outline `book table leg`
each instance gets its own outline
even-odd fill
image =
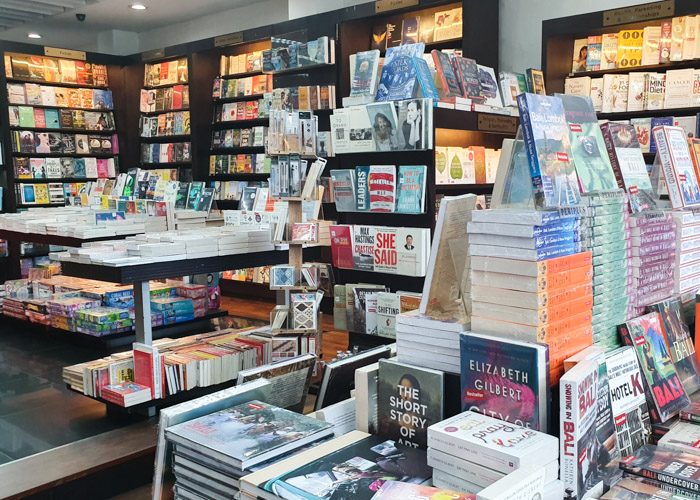
[[[148,345],[152,345],[152,328],[150,302],[149,281],[140,281],[133,283],[135,306],[135,325],[136,341]]]

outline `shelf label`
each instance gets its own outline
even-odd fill
[[[44,46],[44,53],[46,56],[63,58],[79,60],[86,61],[86,52],[82,51],[50,47]]]
[[[603,26],[610,26],[664,18],[673,16],[675,11],[675,0],[665,0],[647,4],[637,5],[629,7],[609,10],[604,11],[603,20]]]
[[[225,35],[218,36],[214,38],[214,47],[220,47],[238,44],[244,42],[243,32],[238,32]]]
[[[163,48],[159,48],[161,49],[156,49],[148,51],[142,53],[141,58],[142,61],[147,61],[157,59],[161,59],[165,57],[165,52]]]
[[[375,13],[387,12],[389,11],[415,6],[419,4],[419,0],[375,0]]]
[[[508,134],[515,134],[517,130],[517,118],[509,116],[504,116],[485,114],[478,114],[477,127],[478,131],[492,132]]]

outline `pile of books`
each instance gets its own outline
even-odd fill
[[[74,324],[77,331],[83,333],[94,336],[101,336],[130,331],[133,325],[133,321],[130,316],[129,310],[111,307],[99,307],[81,310],[75,312]]]
[[[559,440],[552,436],[474,412],[468,411],[428,427],[428,465],[433,468],[433,485],[450,490],[479,494],[478,498],[492,499],[509,497],[504,495],[510,488],[517,487],[523,489],[527,486],[539,488],[545,492],[542,498],[563,498],[564,488],[562,482],[558,480],[559,464]],[[489,436],[484,440],[478,436]]]
[[[417,366],[445,371],[451,373],[460,373],[460,333],[465,331],[465,326],[456,322],[439,321],[420,315],[417,309],[397,315],[395,322],[397,353],[397,359],[401,362],[409,363]]]
[[[580,218],[551,211],[494,209],[472,211],[473,222],[468,223],[471,270],[472,330],[522,341],[543,342],[549,346],[551,380],[554,385],[563,372],[563,360],[591,344],[592,299],[591,272],[592,257],[590,252],[582,252]]]
[[[617,326],[628,319],[629,294],[632,288],[633,279],[628,268],[628,250],[631,245],[628,229],[628,203],[623,193],[617,191],[609,196],[588,195],[581,198],[586,204],[589,215],[584,219],[588,222],[590,243],[593,261],[593,343],[609,350],[621,346],[617,333]]]
[[[253,400],[167,428],[165,434],[167,441],[173,445],[173,469],[176,479],[174,488],[177,498],[190,498],[194,495],[204,495],[209,498],[235,498],[240,494],[240,478],[248,471],[260,468],[261,464],[274,462],[314,443],[333,435],[333,425],[262,402]]]
[[[655,266],[669,280],[673,279],[674,285],[673,295],[691,298],[700,287],[700,216],[692,212],[671,212],[675,223],[675,239],[677,243],[675,263],[672,274],[670,266]],[[667,230],[671,226],[670,221]],[[641,233],[642,229],[636,230]]]

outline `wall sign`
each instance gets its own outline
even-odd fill
[[[419,0],[375,0],[375,13],[380,13],[415,6],[419,4]]]
[[[664,18],[673,16],[675,11],[675,5],[674,0],[665,0],[647,4],[637,5],[625,8],[613,9],[604,11],[603,22],[603,26],[610,26],[650,20]]]
[[[86,52],[82,51],[66,49],[49,47],[44,47],[44,54],[47,56],[63,58],[79,60],[86,61]]]
[[[243,32],[234,33],[215,37],[214,42],[215,47],[220,47],[242,43],[244,41]]]
[[[515,134],[517,131],[517,125],[518,123],[517,118],[510,116],[502,116],[487,114],[478,114],[477,124],[477,128],[479,131],[492,132],[507,134]]]

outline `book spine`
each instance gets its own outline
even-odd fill
[[[682,194],[680,193],[678,181],[675,172],[673,157],[667,135],[663,127],[655,127],[652,132],[655,142],[658,156],[659,156],[671,203],[674,208],[682,208],[684,205]]]
[[[589,266],[592,264],[592,252],[579,252],[567,256],[545,260],[539,263],[539,267],[540,273],[549,275],[549,274],[566,272],[576,267]]]
[[[507,473],[520,468],[520,462],[519,458],[510,456],[499,451],[465,442],[453,436],[447,436],[428,428],[428,447],[437,449],[445,453],[457,456],[463,460],[472,461],[481,465],[497,471]]]
[[[536,205],[540,207],[544,205],[544,193],[538,155],[532,129],[532,125],[526,98],[527,94],[521,94],[517,96],[518,106],[520,110],[521,126],[525,143],[531,179],[534,191]]]

